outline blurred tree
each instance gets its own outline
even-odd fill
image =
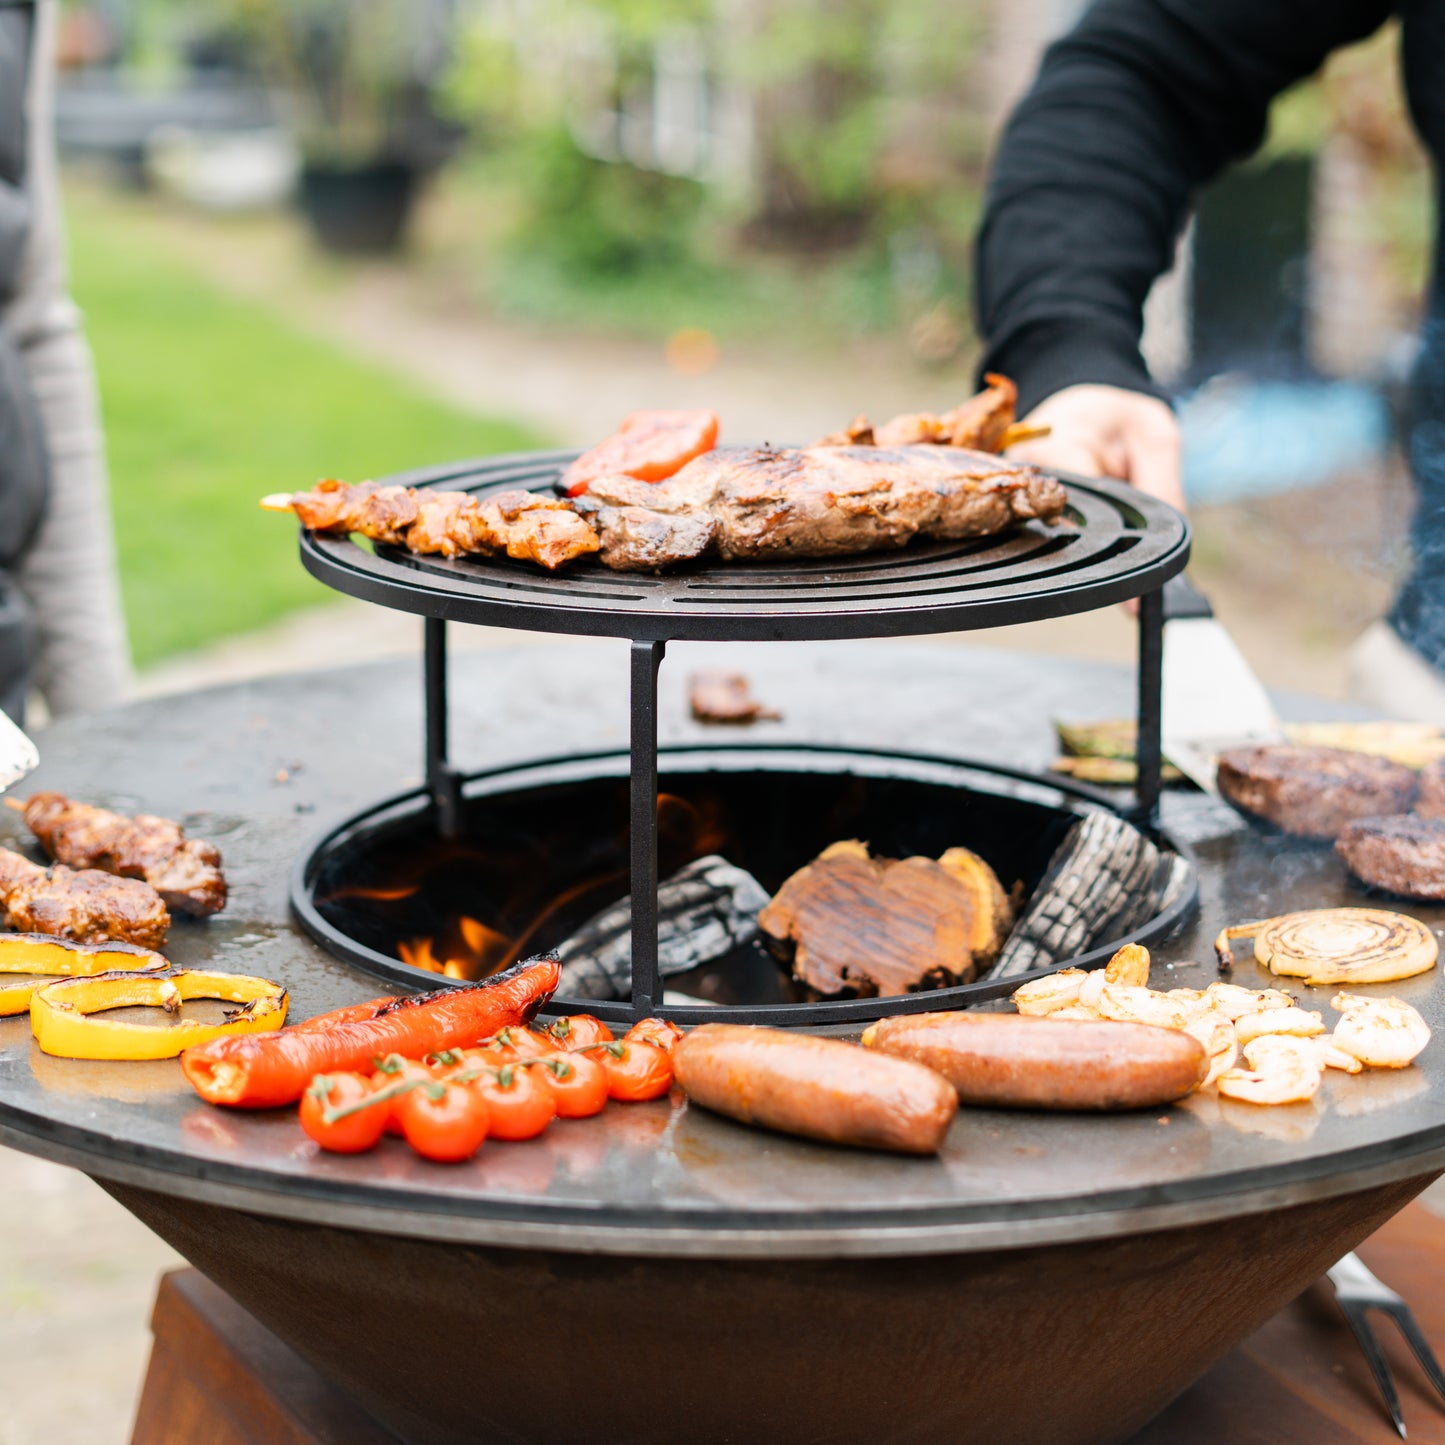
[[[480,117],[495,144],[518,144],[529,132],[567,133],[578,151],[605,164],[689,178],[708,187],[710,211],[752,242],[806,250],[918,231],[934,251],[961,252],[973,211],[957,198],[977,188],[985,127],[969,76],[983,22],[979,9],[943,0],[474,0],[466,12],[461,53],[449,87],[452,100],[468,118]],[[677,205],[671,212],[685,229],[690,208]],[[544,169],[535,180],[548,184],[556,173]]]

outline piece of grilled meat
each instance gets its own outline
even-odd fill
[[[164,901],[150,885],[141,880],[121,878],[93,869],[74,870],[60,863],[44,869],[11,850],[0,848],[0,900],[10,927],[21,932],[40,933],[87,943],[118,941],[157,950],[164,946],[170,921]]]
[[[1236,748],[1223,753],[1218,762],[1217,782],[1221,796],[1246,815],[1265,820],[1289,834],[1323,840],[1337,838],[1346,826],[1359,819],[1403,813],[1411,807],[1416,791],[1416,775],[1411,769],[1377,756],[1327,747],[1280,744]]]
[[[122,877],[142,879],[157,891],[170,909],[196,917],[217,913],[225,907],[228,887],[221,869],[221,854],[213,844],[200,839],[187,839],[179,825],[166,818],[141,814],[132,819],[99,807],[76,802],[54,791],[35,794],[25,803],[24,820],[49,855],[58,862],[79,869],[93,868]]]
[[[995,453],[1003,448],[1015,419],[1017,388],[1009,378],[992,373],[985,375],[986,388],[945,414],[904,413],[874,428],[866,416],[859,415],[847,427],[820,440],[816,446],[875,445],[882,447],[910,446],[923,443],[944,445]]]
[[[1355,876],[1368,885],[1409,898],[1434,901],[1445,900],[1445,819],[1412,815],[1365,818],[1345,826],[1335,844],[1336,851]]]
[[[517,489],[498,492],[482,499],[460,492],[324,480],[309,492],[293,494],[287,499],[267,499],[267,505],[289,505],[306,528],[317,532],[357,533],[380,543],[403,546],[416,553],[454,557],[465,554],[506,555],[554,570],[579,557],[598,551],[596,531],[563,499]]]
[[[904,546],[916,536],[951,539],[988,535],[1028,520],[1054,521],[1063,513],[1067,495],[1061,483],[1035,468],[956,447],[924,445],[899,448],[848,446],[795,449],[716,449],[695,459],[666,481],[654,485],[619,476],[596,479],[575,505],[594,519],[601,536],[601,562],[616,570],[652,570],[714,553],[725,560],[846,555]]]
[[[1418,775],[1418,792],[1413,810],[1420,818],[1445,819],[1445,759],[1431,762],[1424,766]]]

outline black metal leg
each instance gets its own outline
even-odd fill
[[[428,618],[424,622],[425,716],[425,773],[427,786],[432,798],[439,832],[443,837],[454,838],[461,832],[461,776],[448,760],[447,634],[445,620]]]
[[[1162,756],[1161,736],[1162,721],[1163,592],[1159,589],[1139,597],[1138,700],[1136,746],[1137,771],[1136,794],[1137,822],[1147,831],[1157,831],[1161,788]]]
[[[658,781],[658,739],[657,678],[665,650],[665,642],[631,642],[631,861],[631,958],[633,1011],[637,1019],[651,1015],[662,996],[658,965],[658,826],[657,803]]]

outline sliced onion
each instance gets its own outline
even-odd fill
[[[1222,969],[1232,962],[1232,939],[1253,938],[1256,962],[1278,975],[1301,978],[1308,984],[1389,982],[1424,973],[1435,965],[1438,953],[1436,937],[1423,923],[1405,915],[1377,909],[1341,908],[1299,912],[1225,929],[1214,943]]]

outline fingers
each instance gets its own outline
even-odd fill
[[[1094,448],[1081,440],[1064,435],[1057,435],[1021,443],[1008,451],[1009,458],[1036,465],[1051,471],[1061,471],[1089,477],[1097,477],[1105,474],[1102,459]]]
[[[1082,384],[1055,393],[1035,408],[1026,421],[1052,428],[1049,436],[1021,443],[1008,451],[1010,457],[1051,469],[1090,477],[1115,476],[1183,511],[1184,507],[1180,434],[1173,412],[1163,401],[1146,394],[1109,386]]]
[[[1180,439],[1177,427],[1171,416],[1167,427],[1148,426],[1137,429],[1125,438],[1127,478],[1134,486],[1182,511],[1186,510],[1182,481],[1182,460]]]

